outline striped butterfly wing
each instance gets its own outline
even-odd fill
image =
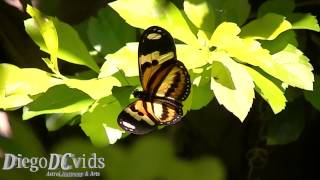
[[[173,38],[171,36],[165,29],[156,26],[152,26],[143,32],[139,43],[138,54],[139,73],[140,79],[141,84],[144,91],[152,94],[154,90],[161,82],[161,81],[174,65],[176,61],[176,51]]]
[[[182,117],[183,112],[182,111],[182,107],[175,104],[171,102],[167,102],[164,100],[160,100],[154,99],[156,100],[150,101],[137,100],[129,105],[122,111],[118,117],[118,123],[120,127],[129,132],[135,134],[145,134],[150,132],[156,129],[158,125],[172,125],[180,121]]]
[[[155,95],[161,97],[165,97],[173,99],[173,100],[182,101],[186,99],[190,92],[190,78],[188,72],[183,63],[177,60],[176,55],[176,50],[173,38],[169,33],[169,32],[162,28],[156,26],[152,26],[146,30],[143,33],[139,43],[138,55],[139,59],[139,65],[140,81],[142,85],[144,91],[149,93],[151,95]]]
[[[158,97],[162,97],[177,101],[178,102],[184,101],[188,96],[190,93],[190,89],[191,85],[190,81],[190,77],[187,70],[183,64],[183,63],[177,60],[174,64],[174,65],[170,70],[164,77],[159,85],[154,89],[153,88],[153,93]]]
[[[151,115],[152,111],[148,110],[148,106],[146,101],[140,100],[138,100],[130,104],[119,114],[118,118],[118,122],[119,126],[125,130],[134,134],[145,134],[150,132],[156,129],[156,124],[153,118],[155,116]],[[150,104],[150,102],[147,103]]]
[[[157,124],[162,125],[171,125],[175,124],[181,120],[183,114],[182,105],[176,103],[161,99],[156,99],[151,103],[154,119],[155,119]]]
[[[155,26],[153,26],[145,30],[139,42],[138,56],[140,81],[144,92],[153,98],[147,100],[145,99],[140,99],[127,106],[120,114],[118,117],[118,124],[125,130],[134,134],[146,134],[157,128],[157,125],[171,125],[180,121],[183,113],[181,102],[187,98],[190,92],[190,77],[183,63],[177,60],[176,55],[176,51],[173,38],[171,36],[167,31],[162,28]]]

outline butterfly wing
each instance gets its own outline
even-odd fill
[[[159,82],[159,76],[156,76],[161,72],[165,72],[169,71],[172,67],[176,60],[176,51],[173,38],[171,36],[165,29],[156,26],[152,26],[143,32],[139,43],[138,54],[138,59],[140,80],[142,87],[145,92],[151,93],[152,87],[151,87],[154,83]]]
[[[187,98],[190,92],[190,78],[188,72],[183,63],[177,60],[176,55],[176,51],[174,41],[170,34],[162,28],[155,26],[153,26],[144,31],[140,40],[138,51],[140,81],[144,92],[154,98],[146,100],[144,99],[140,99],[127,106],[120,114],[118,117],[118,124],[125,130],[134,134],[145,134],[150,132],[157,128],[157,125],[171,125],[180,121],[183,113],[181,102]]]
[[[153,92],[156,96],[161,97],[165,97],[179,102],[183,101],[187,98],[190,93],[190,89],[191,85],[190,81],[190,77],[187,70],[181,61],[177,61],[176,62],[169,72],[165,75],[160,84],[157,85],[153,90]]]
[[[175,103],[159,99],[155,99],[152,103],[149,104],[152,104],[152,114],[157,124],[162,125],[171,125],[175,124],[181,120],[183,114],[182,107],[180,104],[175,104]]]
[[[138,100],[130,104],[119,114],[118,118],[118,122],[119,126],[125,130],[134,134],[145,134],[150,132],[156,129],[156,125],[153,114],[151,116],[152,111],[149,107],[149,111],[148,112],[147,102],[146,102],[142,100]]]
[[[153,96],[154,95],[161,97],[165,97],[170,98],[177,101],[182,101],[186,99],[190,92],[190,78],[188,72],[183,63],[177,60],[176,55],[176,51],[174,41],[171,35],[167,31],[162,28],[156,26],[152,26],[146,30],[143,33],[139,43],[138,55],[139,57],[139,63],[140,81],[142,85],[144,91]]]
[[[158,125],[171,125],[175,124],[181,120],[183,112],[181,105],[169,101],[158,99],[152,101],[148,101],[138,100],[134,102],[129,105],[119,114],[118,119],[118,123],[120,127],[129,132],[135,134],[146,134],[156,129]]]

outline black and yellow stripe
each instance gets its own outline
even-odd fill
[[[136,134],[144,134],[156,129],[157,125],[171,125],[180,121],[183,114],[181,101],[184,101],[189,95],[191,86],[188,72],[183,63],[177,60],[174,41],[169,32],[160,27],[152,26],[143,32],[139,43],[138,54],[139,74],[143,92],[134,92],[134,96],[139,99],[126,107],[120,114],[118,117],[118,124],[126,131]]]

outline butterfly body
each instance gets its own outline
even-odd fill
[[[183,114],[182,107],[182,103],[188,96],[190,92],[190,78],[188,72],[183,63],[177,60],[176,55],[176,51],[173,38],[171,36],[167,31],[162,28],[156,26],[152,26],[143,32],[139,44],[138,53],[139,75],[141,84],[143,91],[133,91],[134,97],[139,99],[126,107],[118,116],[118,124],[125,130],[134,134],[145,134],[151,132],[159,125],[172,125],[180,121]]]

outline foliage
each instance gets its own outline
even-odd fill
[[[268,103],[275,114],[281,112],[286,106],[285,89],[289,86],[295,87],[309,91],[313,90],[314,75],[313,68],[308,59],[298,48],[294,29],[306,29],[319,32],[320,28],[315,17],[308,13],[304,14],[293,12],[294,2],[290,0],[280,3],[275,0],[268,1],[261,6],[255,19],[248,21],[250,6],[247,0],[208,1],[202,0],[184,0],[182,11],[169,1],[159,0],[118,0],[111,3],[99,12],[98,16],[89,19],[87,35],[93,49],[99,54],[105,56],[106,60],[100,68],[75,30],[69,25],[55,18],[43,15],[35,8],[28,6],[27,11],[31,17],[24,22],[26,31],[42,51],[47,52],[51,58],[42,58],[52,72],[29,68],[19,68],[13,65],[5,64],[0,65],[1,82],[0,87],[0,108],[7,110],[13,110],[24,106],[23,118],[27,119],[42,114],[47,114],[47,126],[49,130],[57,130],[65,124],[71,124],[73,118],[80,115],[80,127],[90,138],[94,145],[103,146],[115,143],[119,138],[127,136],[123,130],[119,128],[116,122],[118,113],[131,101],[130,96],[133,89],[138,86],[137,49],[138,44],[135,40],[136,31],[133,27],[143,29],[153,25],[158,25],[168,30],[177,41],[176,45],[178,58],[185,64],[191,76],[192,82],[191,94],[184,104],[184,112],[204,107],[215,97],[218,102],[242,121],[246,118],[255,97],[254,90]],[[68,77],[60,73],[57,60],[62,60],[75,64],[84,65],[96,73],[96,78],[90,79],[81,79],[76,76]],[[316,94],[305,92],[306,98],[318,108],[319,98],[313,98]],[[316,78],[316,88],[320,79]]]

